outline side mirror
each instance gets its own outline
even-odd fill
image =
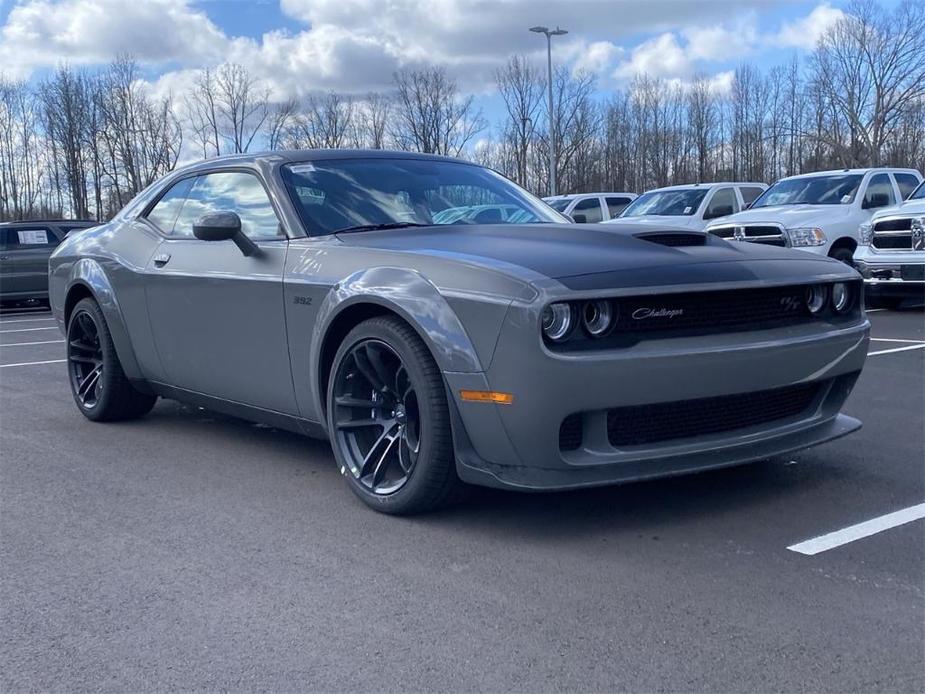
[[[259,249],[242,231],[240,218],[236,213],[227,211],[206,214],[193,224],[193,234],[195,238],[205,241],[225,241],[230,240],[234,242],[245,256],[255,255]]]
[[[884,193],[872,193],[864,201],[863,206],[862,204],[863,209],[873,209],[888,206],[890,203],[888,194]]]
[[[732,205],[716,206],[704,214],[704,220],[713,219],[725,216],[732,215],[734,212]]]
[[[570,215],[574,223],[587,223],[587,216],[583,213],[573,213]]]

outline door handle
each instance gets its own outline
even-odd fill
[[[169,262],[171,255],[164,253],[155,256],[153,260],[154,264],[157,268],[161,268],[165,266]]]

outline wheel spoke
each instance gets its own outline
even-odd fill
[[[395,424],[394,420],[390,419],[369,418],[369,419],[344,420],[336,422],[337,429],[349,429],[366,428],[374,426],[379,426],[388,429]]]
[[[335,399],[335,403],[340,406],[346,407],[376,409],[383,409],[387,406],[381,401],[377,401],[370,399],[357,398],[348,396],[340,396]]]
[[[100,363],[100,361],[98,358],[78,355],[70,355],[70,360],[74,362],[87,363],[96,365]]]
[[[378,380],[382,385],[382,392],[388,392],[392,378],[382,358],[382,354],[378,347],[371,343],[367,343],[365,352],[368,360],[374,371]]]
[[[96,352],[99,350],[96,346],[88,344],[79,340],[70,340],[69,345],[73,348],[85,352]]]
[[[397,424],[393,426],[385,429],[379,437],[372,445],[364,457],[360,471],[360,476],[363,477],[371,473],[382,473],[380,469],[383,461],[386,457],[392,446],[399,436]],[[374,465],[373,470],[369,470],[371,465]],[[381,454],[377,456],[377,452],[381,450]]]
[[[386,387],[384,382],[380,381],[366,354],[361,354],[358,347],[353,353],[353,357],[359,372],[373,388],[375,390],[382,393],[386,392]]]
[[[93,369],[80,383],[77,390],[78,396],[84,398],[89,394],[91,385],[95,385],[99,379],[102,369],[102,364]]]

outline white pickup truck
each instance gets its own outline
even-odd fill
[[[710,224],[705,230],[727,239],[799,248],[832,257],[850,264],[860,241],[859,228],[878,210],[893,206],[910,194],[922,181],[921,173],[911,169],[874,168],[819,172],[781,179],[765,191],[748,209]]]
[[[869,222],[862,224],[860,230],[861,244],[855,252],[855,265],[864,278],[866,294],[884,304],[895,306],[905,299],[925,300],[925,183],[923,183],[900,205],[882,210],[873,215]]]

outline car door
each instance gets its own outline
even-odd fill
[[[4,237],[2,241],[3,247],[0,251],[0,264],[0,294],[19,298],[46,297],[48,289],[48,261],[52,252],[59,242],[58,236],[50,226],[29,224],[3,230]]]
[[[595,223],[603,221],[603,215],[601,203],[598,197],[589,197],[578,200],[572,209],[571,214],[572,218],[578,223]]]
[[[703,213],[702,219],[706,221],[730,215],[739,211],[740,208],[739,199],[733,186],[719,188],[713,191],[709,197]]]
[[[157,352],[170,385],[235,402],[289,414],[297,414],[292,382],[283,301],[283,275],[288,243],[263,184],[254,172],[239,170],[210,172],[181,182],[169,190],[147,214],[147,219],[165,235],[149,262],[146,295],[149,319]],[[222,211],[238,213],[242,223],[242,232],[255,243],[259,251],[247,257],[233,241],[203,241],[193,237],[193,224],[205,214]]]

